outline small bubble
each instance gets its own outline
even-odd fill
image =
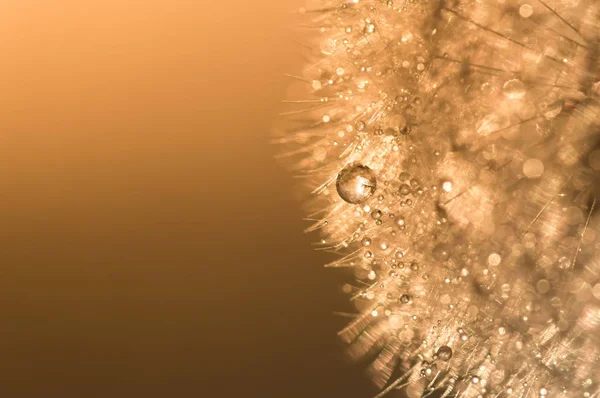
[[[401,216],[396,219],[396,225],[403,229],[405,228],[405,221],[404,217]]]
[[[408,195],[411,191],[411,189],[409,185],[407,184],[402,184],[399,189],[399,193],[404,196]]]
[[[400,301],[405,304],[410,302],[410,296],[406,294],[403,294],[402,296],[401,294]]]
[[[523,163],[523,172],[525,176],[531,179],[538,178],[543,175],[544,169],[544,165],[542,161],[538,159],[529,159]]]
[[[366,237],[364,238],[363,238],[361,242],[363,246],[369,246],[372,242],[372,240],[370,238]]]
[[[533,9],[531,5],[527,4],[523,4],[519,9],[519,13],[521,17],[525,18],[529,18],[533,13]]]
[[[536,285],[536,288],[539,293],[543,294],[547,293],[550,289],[550,283],[549,281],[545,279],[542,279],[538,281]]]
[[[498,266],[501,262],[501,257],[500,255],[496,253],[493,253],[489,255],[488,260],[488,264],[491,266]]]
[[[448,245],[444,244],[439,244],[434,248],[432,253],[434,258],[439,261],[447,261],[450,257],[450,250]]]
[[[371,218],[375,220],[380,219],[382,217],[382,213],[381,211],[376,209],[371,214]]]

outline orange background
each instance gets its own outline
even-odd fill
[[[346,363],[334,333],[346,322],[333,316],[331,311],[345,308],[345,298],[337,290],[345,279],[343,273],[321,268],[327,257],[312,250],[310,243],[318,237],[304,235],[301,205],[294,198],[291,176],[273,161],[275,150],[269,143],[269,133],[287,84],[283,72],[298,72],[302,61],[292,38],[290,12],[300,5],[300,0],[217,1],[213,0],[2,0],[0,8],[0,397],[84,397],[365,397],[372,392],[361,375],[360,367]]]

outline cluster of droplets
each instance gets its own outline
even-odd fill
[[[286,112],[288,131],[279,141],[291,147],[284,155],[295,158],[295,169],[320,179],[314,189],[317,220],[310,229],[323,232],[322,246],[342,255],[328,266],[353,268],[355,282],[343,286],[357,312],[339,336],[349,343],[352,357],[371,357],[370,375],[385,395],[401,389],[410,397],[431,395],[471,397],[488,396],[596,396],[600,391],[600,235],[600,222],[593,216],[600,187],[600,62],[595,49],[600,41],[600,5],[591,0],[503,0],[484,2],[473,0],[354,0],[349,3],[318,0],[319,7],[302,11],[316,29],[310,54],[315,59],[301,76],[291,76],[315,98],[286,101],[303,109]]]

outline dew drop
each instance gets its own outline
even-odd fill
[[[377,220],[381,218],[382,217],[382,213],[381,211],[376,209],[372,212],[371,213],[371,218],[375,220]]]
[[[436,355],[438,359],[442,361],[446,361],[450,360],[453,354],[453,352],[451,348],[447,346],[441,346],[437,351]]]
[[[365,201],[375,192],[377,184],[375,173],[369,167],[358,164],[353,164],[344,168],[337,176],[336,187],[339,196],[345,201],[352,204],[359,204]]]

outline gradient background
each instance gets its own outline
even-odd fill
[[[346,278],[341,272],[321,268],[328,256],[314,251],[309,244],[318,237],[303,235],[303,213],[293,189],[291,176],[272,159],[276,150],[268,142],[271,127],[287,84],[281,73],[299,71],[302,60],[292,38],[289,11],[298,8],[301,0],[216,1],[212,0],[2,0],[0,10],[0,397],[53,397],[368,397],[373,391],[363,377],[361,367],[347,363],[335,333],[346,321],[333,316],[331,311],[344,308],[345,298],[337,289]]]

